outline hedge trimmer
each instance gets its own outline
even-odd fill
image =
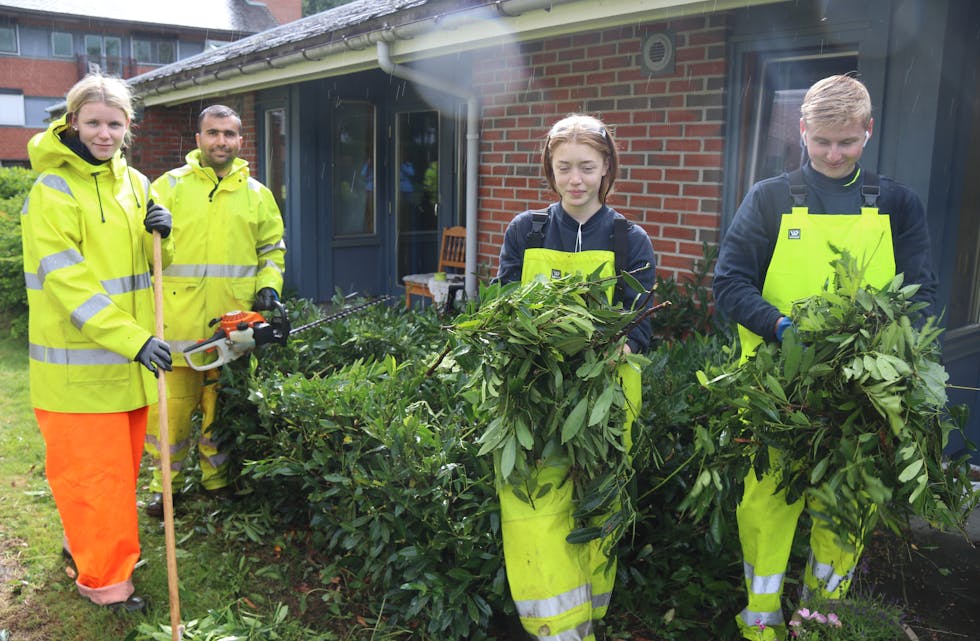
[[[199,371],[214,369],[244,356],[260,346],[272,343],[285,345],[289,337],[322,324],[344,318],[371,307],[387,302],[391,297],[386,295],[371,301],[346,307],[336,312],[295,328],[291,328],[285,306],[277,300],[273,312],[267,319],[261,312],[233,310],[209,321],[209,327],[218,327],[211,337],[185,349],[183,353],[189,367]]]

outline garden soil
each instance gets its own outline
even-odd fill
[[[966,534],[939,532],[921,523],[914,523],[909,534],[911,546],[892,534],[876,533],[868,545],[864,558],[866,579],[873,593],[904,608],[909,626],[920,641],[980,641],[980,508],[969,518]],[[46,618],[33,598],[24,599],[18,595],[22,568],[18,559],[26,545],[20,541],[4,537],[0,526],[0,631],[8,630],[10,641],[56,641],[65,637],[57,631],[57,622]]]
[[[921,641],[980,641],[980,508],[969,517],[965,534],[936,531],[922,522],[913,522],[910,533],[910,546],[891,533],[876,533],[869,544],[864,557],[868,580],[874,593],[902,607],[907,615],[907,623]]]

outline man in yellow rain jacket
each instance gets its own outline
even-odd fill
[[[202,413],[201,434],[197,445],[202,473],[201,484],[206,491],[228,493],[227,460],[211,437],[210,429],[216,410],[218,369],[201,372],[188,367],[181,351],[214,333],[209,321],[234,310],[271,310],[283,286],[285,245],[283,219],[271,191],[249,175],[249,163],[238,157],[242,144],[241,119],[235,111],[219,104],[204,108],[198,119],[197,148],[186,155],[186,164],[164,174],[153,183],[161,202],[173,213],[173,232],[177,248],[173,263],[164,272],[165,337],[173,349],[174,370],[167,378],[169,443],[175,487],[180,488],[182,466],[191,447],[192,416],[198,408]],[[156,463],[150,488],[154,493],[145,512],[158,518],[163,516],[161,472],[159,464],[159,416],[152,412],[148,425],[146,449]]]
[[[718,309],[738,323],[743,359],[748,358],[762,341],[779,341],[793,326],[789,316],[794,301],[819,293],[832,273],[833,252],[828,241],[867,263],[866,282],[883,287],[898,273],[904,273],[905,283],[922,285],[916,298],[934,304],[936,285],[930,262],[930,243],[922,204],[912,191],[897,182],[865,172],[857,163],[873,130],[870,96],[862,83],[848,76],[833,76],[814,83],[803,99],[800,122],[801,140],[809,159],[800,170],[762,181],[750,189],[722,243],[713,286]],[[804,499],[787,505],[785,489],[776,493],[776,480],[768,475],[758,480],[752,471],[746,478],[743,496],[737,514],[748,603],[736,619],[745,639],[764,641],[785,638],[786,627],[781,607],[782,588],[798,519],[804,507]],[[811,552],[804,579],[804,593],[818,593],[831,600],[845,596],[861,550],[847,550],[838,544],[831,529],[814,518],[810,538]]]

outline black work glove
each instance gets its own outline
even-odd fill
[[[252,311],[272,310],[279,299],[278,294],[274,288],[268,287],[263,287],[257,291],[254,302],[253,301]]]
[[[151,336],[142,347],[139,351],[134,360],[144,366],[157,377],[159,377],[158,367],[168,371],[172,371],[172,360],[169,344],[154,336]]]
[[[166,208],[150,200],[148,204],[147,211],[144,221],[144,225],[147,232],[152,233],[154,230],[160,233],[161,238],[167,238],[171,232],[172,226],[172,215]]]

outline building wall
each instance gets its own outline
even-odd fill
[[[609,204],[646,230],[652,238],[662,276],[682,276],[702,253],[702,242],[713,244],[719,241],[724,113],[726,15],[707,15],[675,21],[637,25],[528,43],[512,54],[507,47],[481,52],[472,78],[482,105],[479,211],[480,225],[478,264],[482,273],[496,273],[499,250],[507,223],[519,212],[558,200],[544,182],[539,162],[542,140],[551,124],[570,112],[586,112],[602,118],[612,128],[620,153],[621,172]],[[676,35],[676,68],[672,75],[651,78],[641,67],[639,57],[643,35],[668,29]]]
[[[134,130],[134,144],[129,156],[131,164],[153,180],[169,170],[184,164],[186,154],[196,148],[197,119],[201,109],[217,101],[198,102],[171,107],[154,107],[145,111],[139,119]],[[251,174],[256,177],[261,176],[257,156],[256,133],[258,129],[255,111],[255,94],[246,94],[227,98],[223,103],[242,115],[243,123],[242,129],[243,141],[240,156],[250,163]]]

